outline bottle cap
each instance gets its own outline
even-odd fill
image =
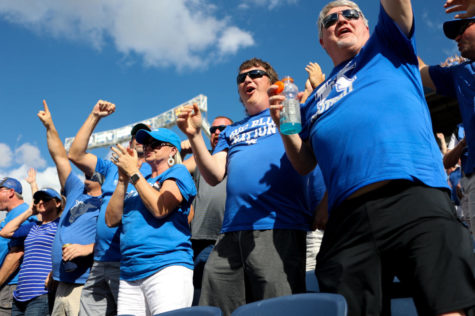
[[[275,92],[279,94],[280,93],[284,90],[284,83],[282,81],[278,81],[273,84],[278,86]]]
[[[283,82],[288,81],[289,81],[293,83],[295,81],[289,76],[285,76],[287,77],[283,77],[285,78],[281,81],[285,81]]]

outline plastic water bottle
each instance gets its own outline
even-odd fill
[[[282,93],[286,98],[283,102],[283,109],[280,115],[280,129],[281,133],[287,135],[299,133],[302,129],[301,123],[300,108],[300,104],[298,98],[297,100],[298,89],[291,77],[287,76],[282,80],[283,84],[283,88]]]

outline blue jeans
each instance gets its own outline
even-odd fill
[[[22,302],[13,299],[12,310],[12,316],[30,316],[49,315],[48,296],[46,293],[28,301]]]

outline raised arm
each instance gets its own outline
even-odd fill
[[[405,35],[408,37],[413,25],[413,16],[412,5],[410,0],[381,0],[381,3],[386,12],[394,21]]]
[[[286,153],[289,160],[294,168],[299,174],[304,175],[308,173],[314,169],[317,163],[312,147],[308,142],[304,142],[300,137],[299,134],[285,135],[281,133],[281,135]],[[270,104],[270,113],[274,122],[280,131],[280,114],[283,107],[282,103],[285,97],[276,93],[277,85],[272,85],[268,91]]]
[[[97,161],[97,157],[94,155],[86,152],[90,136],[94,130],[101,118],[108,116],[115,111],[115,104],[103,100],[99,100],[96,104],[77,134],[71,146],[68,156],[71,161],[82,171],[88,176],[90,176],[94,173]]]
[[[51,156],[56,165],[59,179],[62,188],[64,188],[65,183],[71,171],[71,166],[68,159],[66,151],[64,147],[56,129],[53,122],[52,117],[47,104],[45,100],[43,100],[44,110],[40,111],[37,115],[45,127],[46,128],[47,140],[48,148]]]
[[[34,168],[30,168],[28,171],[28,175],[26,179],[26,181],[29,183],[32,193],[33,196],[35,192],[38,191],[38,186],[36,180],[36,171]]]
[[[0,236],[6,238],[12,238],[12,237],[16,230],[20,227],[23,222],[27,220],[30,216],[32,216],[36,214],[35,210],[36,206],[34,205],[29,207],[26,211],[21,214],[8,222],[0,231]]]
[[[191,145],[196,164],[198,167],[203,178],[211,185],[216,185],[224,179],[226,172],[226,167],[227,151],[222,151],[213,155],[210,154],[205,143],[201,133],[201,112],[196,104],[184,106],[177,114],[177,125],[188,138]]]

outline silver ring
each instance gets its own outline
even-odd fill
[[[111,159],[116,162],[119,160],[119,156],[116,154],[112,154]]]

